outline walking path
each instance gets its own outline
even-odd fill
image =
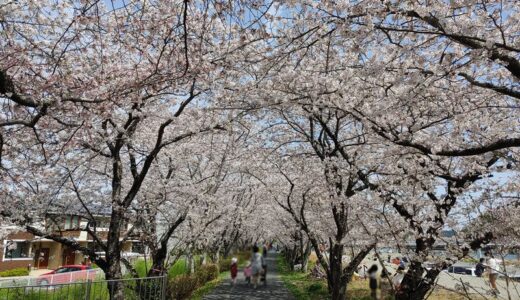
[[[276,272],[276,259],[277,253],[269,252],[266,259],[267,263],[267,285],[260,284],[255,291],[252,285],[248,286],[243,275],[243,270],[239,270],[237,278],[237,282],[234,287],[230,278],[213,290],[210,294],[205,296],[203,299],[208,300],[233,299],[260,300],[280,300],[284,299],[293,300],[294,298],[289,291],[284,285],[280,277]]]

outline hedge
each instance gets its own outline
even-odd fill
[[[0,272],[0,277],[10,277],[21,276],[25,276],[29,275],[29,270],[26,268],[16,268],[9,270]]]
[[[196,289],[202,286],[206,283],[215,279],[218,278],[219,272],[218,266],[214,264],[207,264],[202,266],[193,274],[189,274],[179,275],[169,281],[168,287],[169,291],[169,295],[172,299],[179,300],[188,299]]]

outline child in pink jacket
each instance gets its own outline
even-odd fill
[[[244,276],[248,285],[249,285],[251,281],[252,271],[252,267],[250,261],[247,266],[244,269]]]

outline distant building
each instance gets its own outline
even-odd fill
[[[35,236],[29,232],[14,232],[1,241],[0,256],[0,271],[18,268],[54,269],[64,265],[88,263],[88,258],[84,256],[81,252],[71,249],[66,246],[52,240]],[[71,238],[80,243],[80,245],[87,247],[95,247],[92,236],[84,230],[89,220],[80,208],[74,212],[70,209],[66,209],[60,208],[63,213],[59,213],[56,209],[46,215],[39,225],[44,227],[49,232],[53,232],[62,236]],[[110,218],[110,210],[102,210],[93,208],[89,210],[94,216],[96,224],[96,235],[102,240],[106,240]],[[136,239],[129,239],[123,243],[123,256],[132,257],[143,255],[145,250],[143,245]],[[102,256],[104,254],[101,249],[95,249]]]

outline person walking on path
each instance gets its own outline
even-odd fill
[[[230,271],[233,284],[234,285],[236,284],[236,280],[238,272],[238,266],[237,262],[238,262],[237,258],[233,257],[231,261],[231,266]]]
[[[379,300],[380,298],[380,283],[378,273],[378,266],[375,264],[368,269],[369,285],[371,292],[371,299],[375,300]]]
[[[296,299],[285,285],[281,275],[277,273],[277,261],[279,257],[279,254],[273,252],[269,252],[266,259],[267,267],[269,270],[269,288],[258,287],[257,289],[253,289],[252,286],[245,284],[245,274],[239,271],[237,278],[237,283],[234,287],[230,277],[223,281],[207,294],[203,296],[202,300],[224,300],[228,299],[255,300],[296,300]]]
[[[262,261],[262,270],[261,281],[263,282],[264,286],[268,283],[266,281],[267,269],[267,264],[266,259],[268,252],[268,245],[266,244],[264,244],[262,251],[263,260]]]
[[[257,288],[258,282],[261,275],[263,271],[264,260],[263,256],[259,252],[259,247],[255,245],[253,248],[253,254],[251,258],[252,271],[253,283],[255,289]]]
[[[251,263],[249,262],[246,267],[245,266],[243,273],[244,271],[244,276],[247,284],[248,286],[251,282],[252,270]]]
[[[497,288],[496,282],[500,269],[498,260],[494,258],[493,254],[490,252],[487,253],[488,258],[487,263],[487,267],[489,271],[489,279],[492,289],[495,294],[498,294],[499,292]]]

